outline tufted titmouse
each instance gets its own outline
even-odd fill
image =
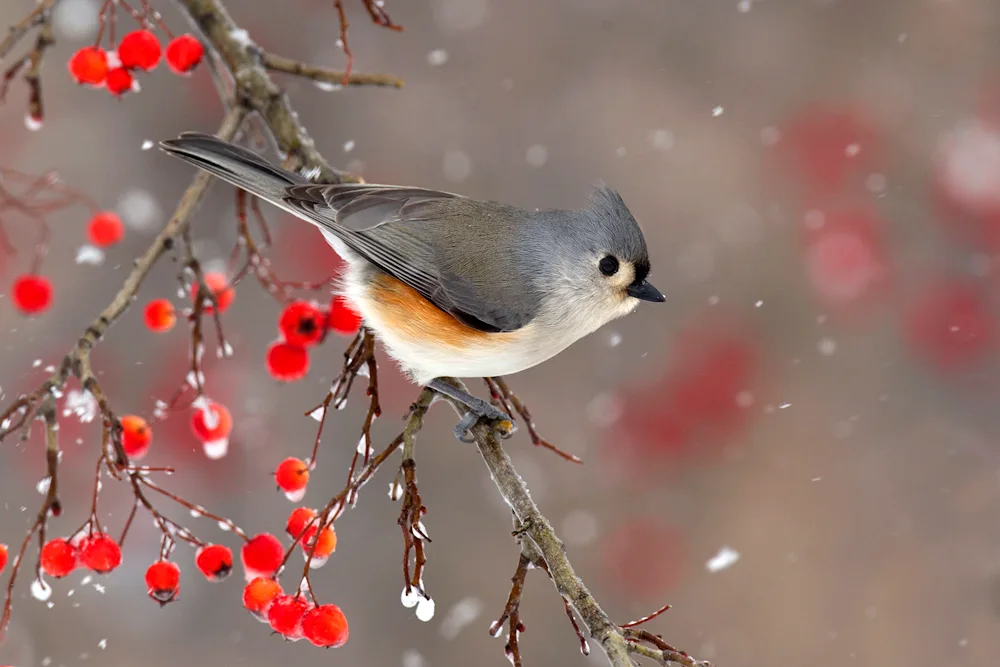
[[[610,321],[631,312],[640,301],[663,302],[666,298],[646,280],[650,267],[644,235],[618,193],[608,188],[597,188],[586,209],[528,211],[512,206],[422,188],[367,184],[320,185],[271,164],[252,151],[210,135],[189,132],[160,143],[162,149],[317,226],[348,266],[340,288],[401,367],[419,384],[428,385],[467,404],[475,414],[456,430],[461,433],[480,416],[509,420],[509,416],[437,379],[441,377],[478,377],[508,375],[540,364]]]

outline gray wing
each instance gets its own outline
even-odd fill
[[[347,246],[386,273],[407,284],[440,308],[469,326],[487,332],[513,331],[526,325],[535,315],[534,303],[524,285],[519,285],[514,267],[501,260],[496,273],[483,272],[481,262],[468,262],[489,247],[491,237],[510,233],[501,220],[497,226],[489,225],[485,235],[470,233],[466,216],[483,214],[489,217],[490,210],[483,210],[486,205],[451,193],[411,187],[360,184],[316,185],[293,185],[285,190],[284,203],[318,223],[342,240]]]

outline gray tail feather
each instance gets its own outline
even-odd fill
[[[185,132],[175,139],[162,141],[158,144],[162,150],[196,166],[234,185],[274,203],[281,203],[289,186],[309,183],[306,179],[272,164],[252,151],[209,134],[194,132]]]

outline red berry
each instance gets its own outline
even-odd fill
[[[130,72],[122,66],[108,71],[106,78],[106,85],[108,90],[111,94],[119,97],[133,89],[134,82],[134,78]]]
[[[340,608],[331,604],[326,604],[309,610],[304,616],[301,624],[304,637],[316,646],[325,647],[340,647],[347,642],[349,635],[349,630],[346,617]]]
[[[955,371],[973,366],[984,359],[991,351],[997,339],[998,326],[981,293],[971,285],[963,282],[953,281],[938,285],[923,295],[911,306],[907,315],[907,332],[910,343],[917,352],[945,371]]]
[[[310,508],[300,507],[293,510],[289,516],[286,526],[286,532],[293,538],[298,539],[303,536],[306,527],[316,516],[316,512]]]
[[[78,565],[78,552],[75,546],[63,538],[55,538],[45,543],[41,550],[40,558],[41,568],[46,574],[58,578],[64,577],[71,573]]]
[[[104,50],[97,47],[84,47],[75,52],[68,62],[69,72],[78,83],[98,86],[104,83],[108,70],[107,56]]]
[[[223,545],[211,544],[198,549],[196,556],[196,565],[200,572],[210,581],[218,582],[228,577],[232,570],[233,562],[233,555],[231,549]]]
[[[348,302],[344,297],[338,295],[334,297],[331,302],[328,320],[328,326],[333,330],[340,334],[352,336],[357,333],[362,323],[362,317]]]
[[[277,468],[275,474],[276,485],[282,490],[288,493],[292,493],[304,490],[308,484],[309,476],[309,467],[303,460],[293,457],[289,457],[280,463]]]
[[[310,346],[319,342],[323,337],[326,331],[326,316],[319,308],[309,302],[298,301],[290,304],[282,312],[279,318],[279,334],[290,344],[304,346]]]
[[[16,278],[13,287],[13,300],[16,307],[23,313],[27,315],[33,315],[43,312],[52,304],[52,286],[49,280],[44,276],[32,274],[23,274]]]
[[[175,38],[167,45],[165,55],[167,63],[171,70],[178,74],[186,74],[192,71],[200,62],[204,54],[204,47],[193,35],[185,34]]]
[[[280,584],[274,579],[267,577],[257,577],[246,586],[243,593],[243,603],[245,608],[259,617],[265,617],[273,601],[279,596],[283,594]]]
[[[125,452],[130,458],[138,460],[145,456],[148,451],[153,435],[152,430],[144,418],[134,415],[126,415],[120,419],[122,427],[122,442]]]
[[[263,533],[257,535],[244,544],[241,551],[241,558],[247,573],[257,576],[272,576],[276,573],[284,558],[284,549],[280,541],[274,536],[268,533]]]
[[[266,363],[269,374],[275,379],[286,382],[302,379],[308,373],[310,362],[307,350],[301,346],[279,341],[275,341],[268,349],[266,357]]]
[[[111,536],[101,533],[95,533],[81,541],[79,548],[79,556],[81,565],[99,574],[108,574],[119,566],[122,561],[122,553],[119,545]]]
[[[303,617],[310,609],[310,605],[302,596],[279,595],[272,603],[267,613],[268,622],[274,631],[291,640],[300,639],[303,631],[302,624]]]
[[[0,571],[2,571],[8,559],[8,547],[4,544],[0,543]]]
[[[313,525],[307,529],[301,541],[302,548],[307,556],[312,548],[313,541],[317,542],[312,557],[317,560],[326,559],[335,551],[337,542],[337,537],[335,532],[332,527],[328,526],[319,531],[319,536],[317,540],[317,525]]]
[[[176,322],[176,310],[172,303],[166,299],[161,298],[150,301],[145,308],[144,315],[145,324],[151,331],[159,333],[168,331],[173,328]]]
[[[684,538],[678,527],[665,524],[657,517],[635,517],[624,522],[602,541],[603,549],[604,572],[625,595],[642,600],[659,599],[681,580],[686,553]]]
[[[223,439],[229,436],[232,429],[233,423],[231,414],[225,406],[219,403],[212,402],[204,409],[195,409],[192,419],[192,428],[196,436],[203,442],[210,442]],[[211,419],[206,419],[206,410],[211,413]]]
[[[145,580],[149,597],[159,602],[161,606],[174,601],[179,591],[180,577],[180,569],[175,563],[167,561],[156,561],[148,568],[145,575]]]
[[[109,211],[102,211],[95,214],[90,220],[88,226],[88,235],[92,244],[99,247],[106,247],[120,242],[124,236],[125,228],[123,222],[116,213]],[[110,86],[110,74],[109,76],[109,88]]]
[[[157,38],[150,30],[136,30],[124,36],[118,46],[118,53],[122,67],[130,69],[138,69],[149,71],[156,67],[161,57],[161,46]]]
[[[204,281],[214,295],[219,308],[220,313],[226,311],[233,301],[235,294],[234,288],[231,287],[228,280],[225,275],[217,272],[208,272],[204,274]],[[198,292],[198,285],[196,282],[192,287],[192,299],[197,304]],[[210,302],[205,302],[204,307],[204,313],[212,313],[214,309]]]

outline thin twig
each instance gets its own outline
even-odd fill
[[[264,53],[262,58],[266,68],[274,72],[280,72],[311,80],[320,83],[330,84],[336,86],[387,86],[397,88],[402,88],[404,82],[401,78],[393,75],[373,73],[374,74],[350,73],[305,63],[271,53]]]

